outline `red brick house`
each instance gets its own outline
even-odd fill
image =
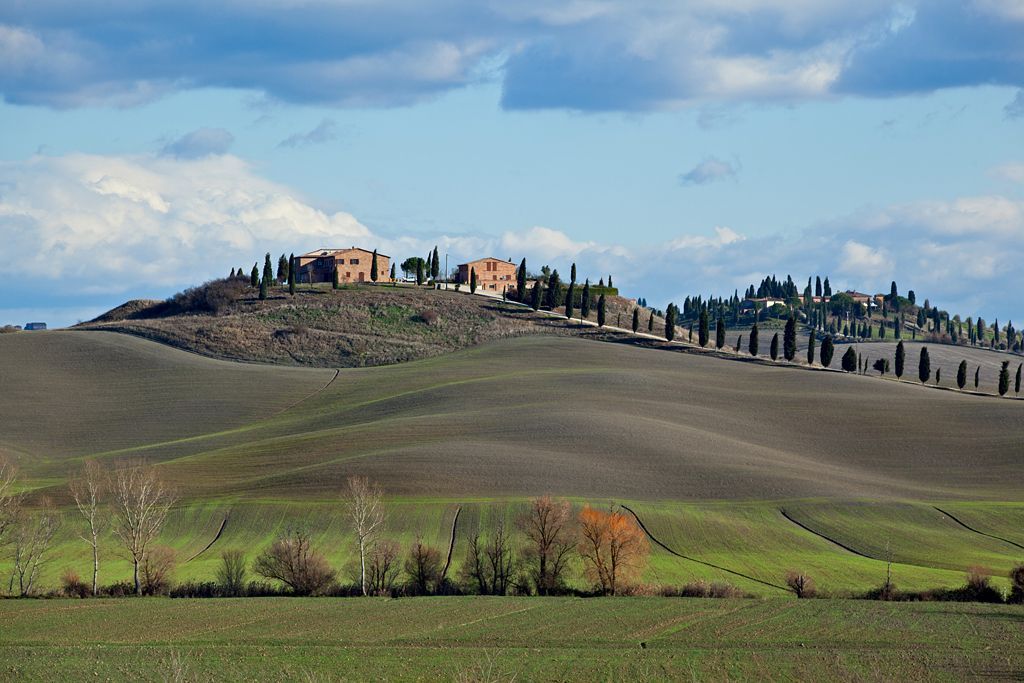
[[[515,287],[517,266],[511,262],[491,257],[488,257],[459,265],[459,283],[469,284],[471,270],[475,270],[479,289],[490,292],[500,293],[507,287]]]
[[[373,251],[354,247],[346,249],[320,249],[296,257],[296,278],[299,283],[332,282],[334,270],[337,267],[340,283],[372,282],[371,274]],[[390,257],[378,253],[377,260],[378,282],[390,282]]]

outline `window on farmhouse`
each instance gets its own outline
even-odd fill
[[[359,259],[350,259],[350,264],[353,265],[358,265],[359,263]]]

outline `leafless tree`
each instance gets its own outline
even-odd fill
[[[92,595],[97,594],[100,551],[100,540],[110,524],[105,500],[107,476],[97,461],[89,460],[85,463],[81,477],[71,482],[69,486],[73,498],[79,511],[86,523],[86,529],[80,532],[79,536],[91,547],[93,561],[92,584]]]
[[[217,582],[227,596],[240,596],[244,588],[246,571],[245,554],[242,550],[234,549],[224,551],[221,556],[221,565],[216,572]]]
[[[795,593],[798,598],[813,598],[816,594],[816,588],[813,580],[806,574],[802,572],[793,570],[787,573],[786,578],[786,584]]]
[[[350,522],[357,541],[360,565],[360,585],[363,595],[368,595],[366,568],[366,556],[367,548],[384,529],[385,515],[382,500],[383,492],[379,486],[370,482],[365,476],[350,476],[348,480],[347,505]]]
[[[561,583],[570,557],[575,545],[571,508],[568,502],[554,500],[547,495],[533,500],[527,513],[520,517],[519,525],[529,541],[526,551],[526,556],[531,565],[530,574],[538,594],[546,595],[556,590]]]
[[[410,580],[409,586],[414,593],[421,595],[429,594],[437,588],[441,578],[441,555],[439,550],[425,544],[418,535],[411,548],[410,553],[405,562],[404,569]]]
[[[142,587],[144,595],[158,595],[165,594],[170,590],[173,573],[177,565],[176,553],[172,548],[165,546],[155,546],[146,553],[141,567]]]
[[[151,545],[160,532],[176,498],[160,478],[154,467],[140,464],[119,468],[113,475],[110,482],[113,508],[113,533],[122,543],[133,566],[133,579],[135,594],[142,595],[140,569]]]
[[[375,594],[390,594],[396,584],[401,569],[399,560],[400,548],[396,541],[378,540],[373,545],[368,554],[367,580],[371,591]]]
[[[479,533],[473,535],[469,541],[466,561],[463,567],[463,571],[469,581],[475,584],[479,594],[505,595],[510,585],[514,569],[513,547],[504,520],[499,520],[494,531],[489,537],[482,540]]]
[[[331,585],[335,578],[335,573],[329,566],[326,559],[313,548],[309,535],[302,530],[290,529],[276,539],[254,562],[253,569],[256,573],[266,578],[283,582],[297,595],[309,595],[321,592]]]
[[[16,492],[17,470],[14,464],[0,456],[0,545],[4,542],[7,533],[13,525],[17,517],[21,502],[21,496]]]
[[[46,559],[46,555],[54,536],[60,527],[61,519],[59,512],[46,501],[38,510],[21,510],[13,527],[12,539],[13,553],[13,569],[11,589],[16,581],[19,595],[25,596],[33,593],[38,574]]]

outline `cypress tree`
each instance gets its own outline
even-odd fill
[[[581,297],[581,318],[587,319],[589,316],[591,305],[591,292],[589,284],[589,279],[587,279],[584,286]]]
[[[777,331],[773,336],[771,341],[770,348],[770,356],[773,361],[776,361],[778,357],[779,347],[779,337]]]
[[[858,361],[856,353],[852,345],[848,347],[841,360],[841,367],[846,372],[853,372],[857,370]]]
[[[440,273],[440,266],[439,255],[438,250],[436,245],[433,250],[430,268],[431,278],[436,281]]]
[[[268,284],[266,278],[261,278],[259,285],[259,299],[264,301],[267,297],[268,293]]]
[[[475,268],[471,268],[470,277],[470,288],[471,294],[475,293],[477,286],[477,276],[475,270]]]
[[[571,274],[570,281],[571,283],[575,283],[577,274],[576,264],[572,262],[571,269]]]
[[[956,381],[958,389],[962,390],[966,384],[967,374],[967,365],[966,360],[962,360],[959,365],[957,372]]]
[[[269,252],[265,256],[265,261],[263,269],[263,279],[267,281],[268,285],[274,278],[274,274],[271,261],[271,256]]]
[[[752,326],[750,331],[748,349],[750,355],[757,356],[759,348],[759,342],[758,335],[759,335],[757,323],[755,322]]]
[[[1005,396],[1009,388],[1009,380],[1010,382],[1008,367],[1010,361],[1004,361],[1003,360],[998,379],[998,391],[1000,396]]]
[[[605,324],[606,318],[606,306],[605,297],[603,293],[599,296],[597,310],[597,318],[598,326],[602,328]]]
[[[517,300],[522,303],[526,303],[526,282],[527,278],[526,271],[526,259],[523,258],[517,271]],[[590,289],[585,288],[584,293],[584,305],[583,307],[585,311],[589,310],[589,302],[587,298]],[[586,312],[584,312],[583,316],[586,316]]]
[[[702,306],[700,313],[698,331],[698,336],[699,344],[703,349],[707,345],[709,337],[709,323],[708,312],[706,308]]]
[[[821,363],[824,367],[828,367],[832,360],[834,353],[834,347],[833,340],[831,335],[826,335],[822,342],[820,350],[820,359]]]
[[[639,308],[634,308],[633,312],[632,329],[633,333],[637,333],[639,326]]]
[[[667,341],[672,341],[675,335],[676,309],[674,304],[670,303],[666,309],[665,328],[665,337]]]
[[[333,267],[332,280],[332,285],[333,289],[337,290],[340,286],[339,279],[339,271],[337,266]]]
[[[688,340],[692,345],[693,339],[693,323],[691,322],[688,327]]]
[[[258,266],[255,262],[251,272],[250,279],[250,285],[254,288],[259,287],[259,271]]]
[[[551,273],[548,279],[548,287],[546,291],[545,303],[545,307],[552,310],[560,304],[559,296],[561,289],[560,277],[556,268]]]
[[[416,283],[419,287],[424,283],[425,279],[425,262],[423,259],[417,258],[416,267]]]
[[[289,263],[287,255],[283,254],[279,257],[277,271],[277,280],[282,284],[288,280]]]
[[[541,283],[539,278],[534,282],[534,286],[531,291],[531,306],[535,312],[540,309],[541,302]]]
[[[796,323],[795,316],[791,314],[787,321],[784,331],[783,349],[784,357],[787,361],[793,361],[796,354]]]
[[[725,336],[726,328],[723,317],[720,315],[716,321],[716,348],[720,350],[724,347],[726,340]]]
[[[974,388],[977,389],[979,388],[980,378],[980,364],[976,369],[974,377]]]
[[[941,378],[941,367],[936,369],[935,378],[935,383],[937,386],[940,382]]]
[[[734,348],[734,352],[738,355],[742,346],[743,338],[742,334],[737,337],[737,340]]]
[[[289,292],[293,297],[295,294],[297,273],[296,272],[296,263],[294,255],[291,254],[289,264],[290,262],[288,278]]]
[[[390,280],[395,287],[397,283],[396,271],[396,267],[394,263],[392,263],[390,271]]]
[[[370,275],[371,281],[375,283],[377,282],[379,277],[378,264],[378,254],[375,248],[372,255]]]
[[[654,327],[654,313],[653,308],[650,312],[648,323],[648,332],[653,333]],[[691,342],[692,340],[692,323],[690,327],[691,331]]]
[[[930,362],[928,351],[926,347],[922,347],[919,362],[919,380],[923,383],[927,382],[931,375]]]
[[[815,356],[816,332],[813,328],[810,332],[808,339],[807,364],[810,366],[814,364]]]
[[[229,279],[235,279],[236,273],[235,274],[235,270],[232,266],[232,268],[229,275]]]
[[[608,282],[608,288],[613,288],[613,284],[612,277],[613,276],[609,275]]]
[[[1019,394],[1020,392],[1022,380],[1022,364],[1018,364],[1015,377],[1015,394]]]
[[[570,319],[574,317],[574,283],[570,281],[570,285],[568,286],[564,304],[566,317]]]
[[[902,339],[897,345],[895,356],[895,374],[898,379],[903,377],[905,362],[905,351]]]

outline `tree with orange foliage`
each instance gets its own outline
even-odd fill
[[[578,549],[586,567],[587,576],[607,595],[614,595],[640,574],[646,565],[650,549],[647,539],[633,517],[621,511],[611,510],[606,512],[586,506],[579,515],[579,538]]]

